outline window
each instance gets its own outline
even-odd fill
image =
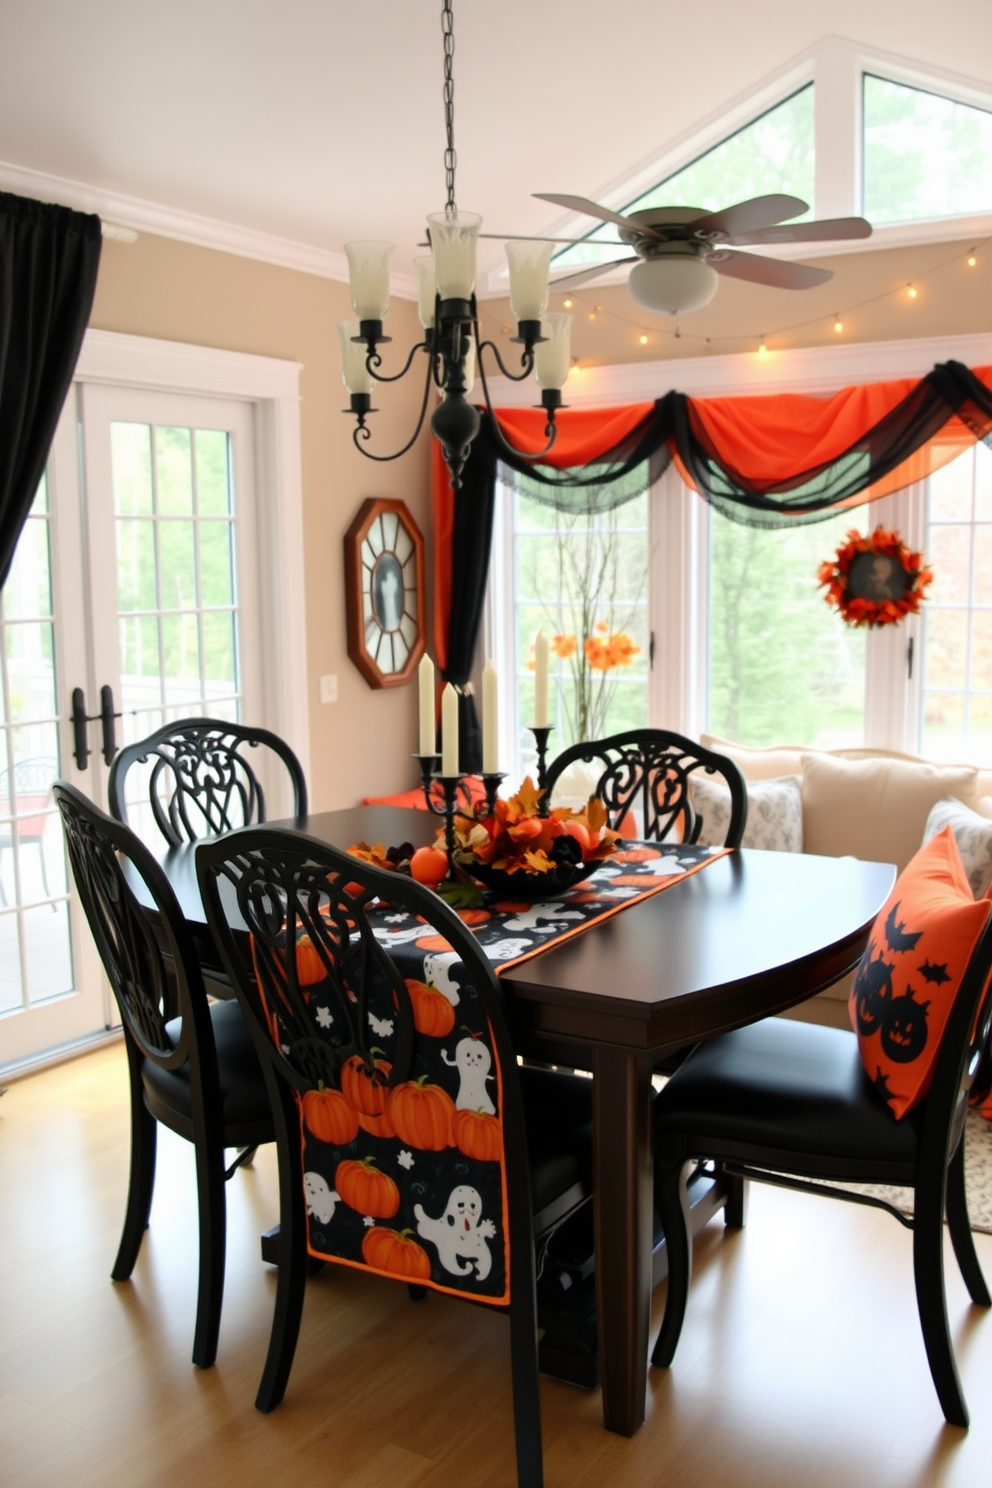
[[[816,580],[819,563],[834,550],[852,524],[852,513],[843,513],[825,522],[776,530],[740,526],[711,509],[710,534],[707,721],[709,730],[721,737],[756,746],[787,742],[826,748],[857,746],[864,741],[865,632],[844,627],[827,608]]]
[[[814,191],[814,87],[812,83],[758,117],[671,176],[646,191],[621,209],[625,213],[658,206],[695,206],[705,210],[715,210],[761,194],[784,191],[812,203]],[[564,250],[552,260],[555,271],[608,262],[616,257],[621,246],[615,226],[606,224],[588,234],[582,243]]]
[[[992,211],[992,113],[866,73],[863,79],[863,211],[873,223],[890,223]]]
[[[928,485],[925,550],[935,574],[923,612],[923,668],[920,725],[920,751],[933,758],[992,765],[992,450],[980,443],[931,476]]]
[[[522,773],[534,766],[533,740],[528,727],[534,716],[533,651],[536,634],[543,629],[552,639],[551,721],[555,728],[555,753],[573,742],[648,724],[648,671],[651,641],[648,617],[648,493],[635,497],[611,512],[591,517],[560,512],[517,489],[502,487],[498,496],[503,505],[503,542],[512,567],[507,588],[513,599],[503,622],[504,654],[500,662],[515,678],[516,719],[507,720],[510,746],[508,769]]]

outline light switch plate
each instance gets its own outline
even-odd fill
[[[338,679],[337,674],[325,674],[320,677],[320,700],[322,704],[333,703],[338,700]]]

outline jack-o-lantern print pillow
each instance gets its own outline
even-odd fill
[[[876,1089],[898,1120],[920,1102],[929,1091],[942,1034],[973,950],[990,911],[988,898],[975,901],[950,826],[927,842],[900,875],[874,926],[850,995],[849,1010],[864,1066]]]

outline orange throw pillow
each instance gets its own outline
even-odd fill
[[[876,1089],[898,1120],[920,1102],[929,1090],[943,1032],[969,960],[989,913],[989,899],[974,900],[952,831],[947,826],[916,854],[899,877],[886,903],[876,919],[850,995],[849,1010],[864,1066]]]

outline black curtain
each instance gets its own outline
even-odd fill
[[[17,542],[37,491],[80,350],[94,297],[101,249],[100,218],[0,192],[0,588],[6,582]]]

